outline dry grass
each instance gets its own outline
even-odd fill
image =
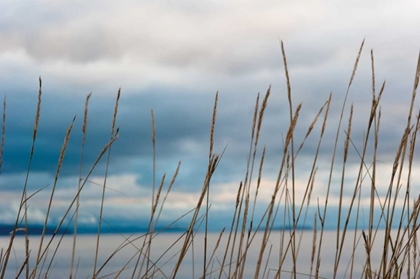
[[[6,278],[6,271],[10,265],[14,240],[17,231],[25,231],[26,256],[16,273],[16,277],[27,278],[49,278],[54,265],[54,257],[59,251],[64,234],[58,234],[68,216],[73,219],[73,239],[69,278],[77,278],[77,266],[76,262],[79,197],[100,159],[107,153],[107,163],[103,183],[94,263],[91,278],[120,278],[125,270],[130,269],[130,278],[176,278],[187,256],[195,257],[197,248],[196,234],[200,228],[204,228],[203,263],[193,262],[192,278],[280,278],[286,276],[293,278],[322,278],[321,269],[324,262],[321,256],[325,243],[326,221],[334,170],[341,165],[334,257],[332,268],[332,278],[342,277],[342,268],[346,267],[344,278],[353,278],[356,270],[364,278],[419,278],[419,254],[417,232],[419,225],[420,197],[413,196],[411,176],[415,159],[416,138],[420,127],[420,114],[413,121],[412,117],[420,74],[420,55],[415,75],[411,101],[407,115],[407,123],[396,151],[387,191],[384,197],[379,194],[377,188],[378,164],[377,154],[380,134],[381,112],[380,102],[385,89],[385,83],[376,91],[374,56],[371,50],[372,98],[370,112],[361,148],[352,139],[354,106],[348,107],[347,101],[357,70],[364,43],[360,46],[342,105],[334,140],[328,172],[328,182],[325,196],[316,198],[317,203],[313,205],[313,195],[318,167],[318,159],[329,118],[332,93],[313,119],[300,143],[294,133],[303,112],[303,104],[293,105],[291,84],[284,45],[281,44],[286,80],[289,112],[289,125],[286,129],[278,171],[271,198],[260,218],[256,217],[256,208],[261,207],[259,192],[263,176],[266,147],[260,148],[260,136],[271,91],[270,86],[261,101],[258,93],[253,116],[246,172],[242,181],[238,182],[237,196],[230,225],[219,233],[215,245],[211,246],[208,238],[211,188],[211,181],[223,154],[216,154],[214,150],[218,95],[216,93],[210,126],[209,155],[207,170],[195,207],[179,218],[191,217],[188,229],[156,259],[152,255],[154,241],[162,232],[155,229],[181,167],[181,161],[168,184],[165,188],[166,173],[161,179],[160,186],[156,186],[156,142],[154,112],[151,111],[153,158],[153,184],[151,188],[152,199],[148,231],[145,235],[121,235],[123,242],[102,264],[98,262],[100,244],[102,217],[107,186],[107,176],[112,146],[118,138],[118,129],[116,125],[120,94],[119,89],[116,100],[109,141],[103,148],[87,173],[83,175],[85,141],[88,130],[88,112],[90,93],[86,99],[83,121],[79,181],[76,192],[52,236],[45,234],[57,183],[73,127],[74,118],[65,134],[46,213],[43,232],[39,242],[34,266],[30,266],[29,261],[33,256],[29,251],[28,222],[28,200],[43,189],[28,196],[27,187],[34,152],[41,112],[42,84],[39,79],[39,90],[32,141],[25,181],[14,229],[11,234],[9,244],[0,254],[0,278]],[[311,164],[302,200],[297,199],[296,171],[296,161],[309,136],[317,132],[318,136]],[[129,246],[136,251],[120,269],[109,275],[102,274],[107,263],[125,251]],[[361,214],[361,187],[369,189],[369,218],[367,229],[358,227]],[[349,152],[355,151],[359,158],[357,175],[352,187],[346,182]],[[304,232],[298,227],[302,224],[313,224],[311,247],[302,247]],[[303,248],[310,257],[310,266],[306,274],[299,271],[299,260]],[[6,99],[4,99],[1,143],[0,148],[0,172],[6,131]],[[356,264],[356,248],[362,245],[365,252],[364,265]],[[343,162],[337,163],[340,138],[344,133],[345,139],[343,146]],[[375,246],[380,247],[381,259],[379,264],[372,261]],[[273,230],[276,219],[282,219],[284,227],[281,231]],[[350,229],[351,216],[356,216],[356,228]],[[311,205],[318,207],[312,219],[309,213]],[[399,199],[403,201],[401,215],[397,213]],[[345,200],[345,192],[350,190],[352,194],[349,202]],[[273,258],[278,260],[275,269],[268,261]],[[280,247],[273,249],[272,241],[274,236]],[[256,253],[256,262],[250,261],[250,253]],[[396,233],[391,230],[393,224],[399,224]],[[245,269],[249,266],[253,266],[253,275]],[[343,132],[341,126],[344,120],[348,125]],[[375,216],[376,209],[380,209],[380,216]],[[348,119],[343,118],[348,109],[349,115]],[[199,271],[195,271],[195,265],[203,268]],[[385,225],[385,230],[380,230],[380,225]],[[165,257],[169,257],[168,261],[162,262]],[[59,242],[52,242],[58,236]],[[287,258],[291,262],[285,266]],[[349,261],[342,260],[349,256]]]

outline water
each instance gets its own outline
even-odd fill
[[[115,234],[106,234],[101,236],[97,270],[122,243],[127,245],[114,256],[110,260],[99,274],[99,278],[112,278],[128,263],[126,270],[122,271],[120,278],[130,278],[138,255],[135,246],[140,247],[145,239],[141,237],[131,243],[127,244],[123,236]],[[157,236],[153,241],[150,258],[154,261],[159,269],[153,278],[169,278],[178,257],[178,252],[182,246],[177,240],[181,237],[181,233],[165,233]],[[59,249],[52,261],[54,251],[59,239],[54,240],[49,251],[42,273],[45,274],[48,264],[52,262],[48,278],[69,278],[73,236],[64,236]],[[73,278],[92,278],[96,241],[96,235],[79,235],[77,239],[77,251],[76,255],[77,273],[73,273]],[[184,260],[176,278],[200,278],[203,272],[204,234],[200,233],[195,236],[194,242]],[[281,239],[280,232],[273,232],[268,243],[263,260],[259,278],[273,278],[279,266],[279,255]],[[313,237],[313,231],[301,231],[297,236],[297,241],[302,236],[302,240],[297,260],[298,278],[310,278],[311,257]],[[336,243],[336,231],[325,231],[321,252],[320,276],[326,278],[332,278]],[[5,278],[15,278],[18,269],[24,260],[25,256],[24,237],[18,236],[15,240],[12,255],[10,259]],[[258,232],[249,250],[246,263],[244,278],[253,278],[262,240],[263,232]],[[353,234],[348,232],[341,259],[337,278],[350,278],[350,273],[346,269],[352,255]],[[227,233],[223,238],[209,266],[209,270],[217,271],[206,278],[219,278],[219,268],[223,258],[223,253],[227,244]],[[366,255],[362,239],[356,251],[354,266],[353,278],[360,278],[363,271]],[[377,238],[377,252],[372,254],[373,269],[378,268],[381,255],[380,248],[384,232],[379,230]],[[40,237],[31,235],[30,240],[31,260],[29,265],[33,268]],[[289,278],[293,267],[290,250],[282,267],[282,278]],[[207,260],[209,260],[219,237],[219,233],[209,233],[208,240]],[[0,237],[0,246],[4,249],[8,246],[9,237]],[[229,268],[225,267],[222,278],[226,278]],[[44,241],[44,247],[49,242],[50,235]],[[25,278],[24,274],[19,278]]]

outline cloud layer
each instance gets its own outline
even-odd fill
[[[194,1],[167,2],[111,1],[34,1],[30,3],[5,1],[0,5],[8,11],[0,20],[0,80],[7,103],[6,135],[2,171],[0,178],[2,222],[14,222],[25,178],[31,144],[37,99],[38,77],[43,76],[43,91],[39,131],[28,186],[30,192],[51,185],[34,197],[30,205],[33,220],[42,220],[57,166],[58,159],[66,130],[76,114],[76,119],[57,188],[56,208],[51,219],[56,223],[77,189],[80,159],[84,103],[87,93],[93,92],[89,108],[89,119],[83,172],[84,176],[110,137],[110,129],[116,93],[121,86],[122,93],[117,120],[121,136],[112,148],[105,214],[111,219],[146,220],[149,214],[152,178],[151,108],[155,116],[158,183],[165,172],[167,186],[180,160],[181,168],[162,218],[166,220],[179,216],[195,206],[207,169],[210,127],[215,93],[219,92],[215,138],[215,153],[225,152],[213,179],[212,208],[219,216],[232,214],[238,185],[245,178],[256,95],[261,91],[261,99],[271,85],[271,93],[263,124],[257,158],[261,157],[262,147],[266,147],[260,214],[271,196],[283,154],[283,146],[290,120],[286,82],[280,40],[284,42],[292,90],[292,109],[303,103],[295,133],[295,147],[299,146],[315,116],[332,92],[332,100],[325,134],[319,153],[319,168],[311,203],[316,205],[316,198],[324,199],[336,131],[345,95],[360,44],[366,38],[358,70],[348,97],[338,142],[337,165],[333,176],[332,203],[338,199],[343,149],[351,103],[354,107],[352,138],[348,162],[349,171],[345,196],[351,197],[356,174],[370,110],[372,89],[370,48],[374,50],[377,93],[386,79],[386,85],[381,104],[382,115],[377,159],[381,164],[381,177],[378,192],[384,194],[389,181],[390,169],[406,124],[420,42],[418,32],[420,6],[416,1],[392,2],[323,1],[317,3],[302,1],[279,3],[275,1],[243,1],[240,5],[233,1],[199,3]],[[302,198],[316,149],[323,118],[322,114],[296,160],[297,195]],[[101,188],[89,182],[82,194],[82,207],[86,208],[82,222],[90,223],[97,220]],[[102,184],[106,160],[102,160],[90,180]],[[418,104],[416,100],[413,118],[417,112]]]

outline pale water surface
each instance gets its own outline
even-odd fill
[[[98,278],[114,278],[116,273],[120,270],[129,262],[126,268],[119,278],[131,278],[133,270],[137,257],[135,246],[140,247],[144,240],[143,236],[130,244],[125,243],[123,236],[115,234],[106,234],[101,236],[98,264],[97,271],[120,244],[128,244],[108,262],[100,273]],[[167,233],[159,235],[153,240],[151,258],[159,269],[153,278],[170,278],[175,263],[181,246],[181,242],[176,243],[173,247],[170,246],[181,237],[181,233]],[[78,235],[77,242],[77,273],[73,273],[73,278],[92,278],[96,239],[96,235]],[[201,278],[203,271],[203,251],[204,233],[198,233],[195,238],[194,243],[185,258],[176,278]],[[60,247],[53,260],[48,278],[69,278],[73,236],[65,236],[62,241]],[[265,254],[259,278],[274,278],[279,265],[281,236],[280,231],[274,231],[271,236]],[[297,278],[310,278],[311,260],[313,237],[313,231],[301,231],[297,236],[298,241],[302,235],[300,248],[297,259],[297,270],[299,274]],[[320,276],[327,278],[332,278],[334,260],[336,248],[336,231],[325,231],[321,252]],[[24,238],[20,236],[15,239],[13,253],[8,265],[6,278],[15,278],[18,269],[24,260]],[[244,278],[254,278],[255,268],[261,246],[262,232],[258,232],[249,250],[246,263]],[[352,255],[353,233],[348,233],[340,262],[338,278],[350,278],[350,268],[346,271]],[[205,278],[218,278],[220,265],[222,261],[227,239],[227,233],[223,238],[208,268],[214,272]],[[360,278],[363,271],[366,256],[362,240],[360,240],[354,261],[353,278]],[[383,231],[378,232],[372,266],[374,271],[378,266],[381,255],[381,244],[383,240]],[[281,278],[290,278],[290,272],[293,266],[290,251],[282,266]],[[209,246],[207,256],[208,261],[219,237],[219,233],[209,233],[208,238]],[[30,237],[31,263],[32,269],[40,237]],[[42,273],[44,275],[55,249],[50,249]],[[0,237],[0,247],[4,249],[8,246],[9,237]],[[229,267],[225,266],[223,278],[227,278]],[[55,248],[59,239],[58,237],[51,246]],[[158,259],[169,247],[170,249],[162,258]],[[47,236],[43,246],[45,246],[51,236]],[[285,244],[289,240],[286,236]],[[19,278],[25,278],[24,274]],[[129,239],[134,239],[137,235]]]

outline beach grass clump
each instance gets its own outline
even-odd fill
[[[101,186],[102,191],[91,278],[180,278],[183,265],[192,255],[193,263],[189,273],[192,278],[279,278],[286,276],[295,278],[418,278],[420,264],[417,232],[419,228],[420,197],[412,190],[412,175],[415,165],[416,146],[420,115],[413,117],[414,107],[420,75],[420,56],[418,62],[407,117],[393,161],[385,194],[378,192],[378,150],[382,114],[393,113],[381,110],[381,99],[386,89],[385,82],[376,90],[374,54],[371,50],[371,104],[361,145],[353,140],[353,117],[357,112],[352,104],[347,103],[364,45],[364,41],[358,51],[341,108],[330,152],[331,158],[327,168],[318,161],[330,117],[332,93],[325,101],[311,121],[303,137],[296,136],[296,128],[305,109],[302,103],[294,104],[285,48],[282,42],[281,47],[285,72],[289,114],[288,118],[289,126],[285,127],[277,173],[270,200],[261,202],[261,188],[267,148],[260,143],[265,114],[272,93],[270,86],[263,96],[257,95],[250,130],[249,148],[243,180],[238,182],[236,199],[232,203],[232,221],[218,233],[216,239],[210,240],[209,218],[211,211],[212,179],[224,154],[214,152],[219,93],[215,95],[209,133],[209,148],[207,168],[195,207],[178,218],[189,218],[189,225],[165,250],[155,251],[154,244],[165,230],[157,226],[181,168],[181,161],[168,182],[165,173],[159,182],[156,173],[156,139],[154,111],[151,109],[151,139],[153,151],[150,219],[147,234],[121,235],[121,244],[101,263],[99,259],[102,227],[109,163],[112,158],[112,147],[119,137],[117,122],[121,89],[117,94],[108,141],[102,148],[86,174],[81,173],[85,163],[85,142],[88,135],[89,101],[91,94],[86,97],[82,130],[79,182],[63,216],[51,235],[46,233],[51,207],[55,199],[55,191],[74,125],[74,118],[70,123],[64,137],[46,210],[43,229],[36,251],[29,250],[28,207],[32,197],[44,188],[30,194],[27,189],[36,143],[42,107],[42,82],[39,78],[38,104],[36,108],[32,142],[19,208],[7,247],[2,247],[0,258],[0,279],[6,278],[10,272],[16,234],[23,230],[25,242],[25,256],[13,276],[17,278],[52,278],[55,256],[60,250],[66,232],[72,231],[72,251],[69,262],[69,273],[61,277],[77,278],[78,263],[76,255],[79,237],[78,233],[80,195],[100,160],[106,160],[106,169]],[[302,199],[298,194],[297,177],[300,170],[296,163],[309,137],[316,143],[308,174]],[[327,212],[330,207],[332,187],[339,187],[336,225],[333,240],[325,238]],[[328,175],[325,196],[313,196],[320,167]],[[350,150],[356,150],[358,158],[356,178],[348,184],[348,160]],[[362,226],[359,221],[363,207],[362,188],[369,192],[368,209],[368,223]],[[110,261],[126,253],[131,253],[127,261],[110,273],[104,271]],[[5,139],[7,118],[5,98],[3,108],[0,164],[1,168]],[[333,245],[333,261],[326,262],[322,256],[327,245]],[[333,185],[333,173],[338,170],[341,174],[339,185]],[[274,226],[279,218],[283,223],[280,229]],[[256,209],[264,207],[262,216],[256,214]],[[310,244],[303,244],[306,237],[310,237]],[[197,239],[198,231],[205,237]],[[307,225],[312,230],[301,230]],[[304,264],[300,262],[303,257],[307,258]],[[345,141],[339,141],[344,134]],[[344,194],[351,192],[350,198]]]

